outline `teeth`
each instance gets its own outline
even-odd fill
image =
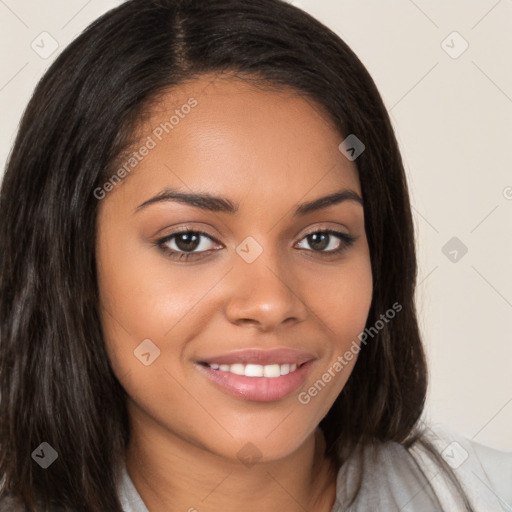
[[[262,370],[263,376],[272,378],[274,377],[278,377],[282,375],[280,365],[278,364],[273,364],[271,365],[267,365],[262,367]]]
[[[260,365],[254,364],[248,364],[245,366],[245,370],[244,372],[245,376],[252,377],[262,377],[264,372],[264,367]]]
[[[232,364],[229,371],[237,375],[244,375],[245,373],[245,368],[243,364]]]
[[[264,377],[273,378],[286,375],[296,370],[297,368],[297,364],[272,364],[268,365],[248,364],[244,365],[244,364],[237,363],[232,365],[222,364],[209,364],[208,366],[213,369],[216,370],[224,371],[233,373],[237,375],[243,375],[249,377]]]

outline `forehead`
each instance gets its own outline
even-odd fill
[[[179,187],[186,191],[201,191],[238,198],[251,197],[299,200],[342,188],[350,188],[360,193],[357,167],[338,150],[343,138],[321,105],[289,88],[258,87],[237,78],[206,75],[195,80],[179,85],[158,96],[146,110],[144,119],[137,128],[138,141],[133,150],[140,153],[125,185],[139,197],[153,194],[163,187]]]

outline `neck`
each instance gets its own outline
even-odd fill
[[[336,488],[336,469],[324,456],[325,442],[320,429],[313,432],[297,450],[280,460],[243,465],[238,459],[226,459],[171,433],[160,425],[153,424],[149,431],[147,423],[142,436],[135,420],[132,424],[130,441],[126,454],[126,465],[128,473],[147,508],[152,512],[219,512],[252,511],[281,512],[301,512],[308,510],[319,512],[330,512],[334,503]]]

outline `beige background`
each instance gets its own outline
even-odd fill
[[[377,83],[394,123],[407,169],[418,236],[420,272],[418,300],[422,328],[430,360],[431,383],[426,418],[435,423],[445,424],[466,436],[498,448],[512,450],[512,140],[512,0],[414,0],[303,0],[294,2],[335,30],[356,52]],[[0,164],[2,171],[21,115],[38,79],[61,50],[92,20],[121,1],[110,0],[0,0],[0,48],[3,64],[0,70]],[[60,47],[45,60],[30,45],[46,36],[45,48],[51,49],[51,36]],[[442,248],[454,236],[469,249],[463,257],[457,246]]]

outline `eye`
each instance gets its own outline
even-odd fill
[[[306,235],[303,239],[306,242],[312,247],[312,252],[316,252],[326,256],[338,254],[354,244],[356,237],[339,231],[328,229],[324,229],[315,231]]]
[[[174,233],[158,241],[157,244],[167,255],[174,259],[180,260],[187,260],[210,250],[208,242],[204,242],[204,238],[218,243],[215,239],[206,233],[198,230],[185,229]]]

